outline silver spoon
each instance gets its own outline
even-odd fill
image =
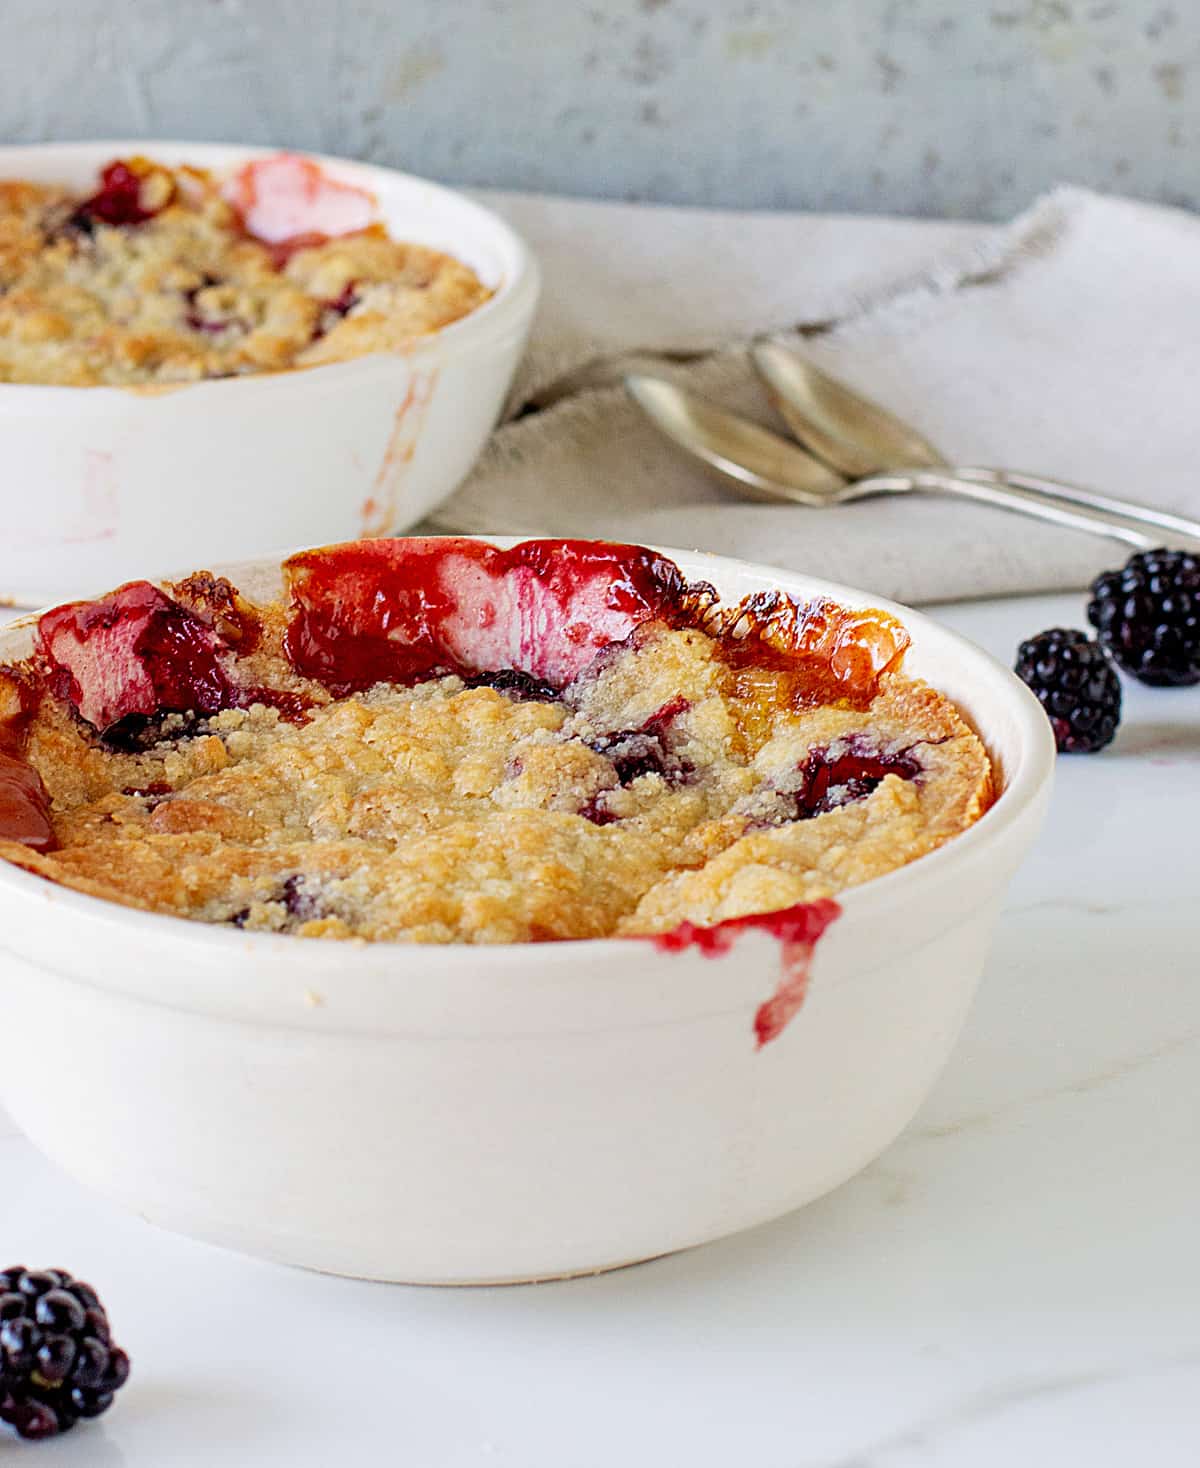
[[[1140,507],[1109,500],[1104,506],[1064,501],[1062,497],[974,470],[966,477],[938,469],[902,469],[849,480],[782,436],[723,409],[665,379],[635,373],[623,379],[629,395],[663,434],[717,473],[743,497],[825,508],[872,496],[916,492],[933,492],[954,495],[1032,516],[1066,528],[1109,537],[1144,551],[1163,542],[1161,518],[1148,521]],[[1200,548],[1200,525],[1166,516],[1189,530],[1175,529],[1169,538]],[[913,445],[923,440],[893,419]],[[891,416],[872,405],[876,424]],[[842,441],[842,463],[850,462]],[[1148,534],[1147,525],[1155,525],[1156,533]]]
[[[700,396],[681,390],[667,380],[647,375],[628,375],[624,380],[628,393],[659,430],[680,447],[703,461],[726,481],[732,481],[746,498],[773,503],[783,499],[812,508],[823,508],[845,485],[844,476],[785,438],[740,415],[721,409]]]
[[[1160,510],[1097,493],[1062,481],[1017,471],[973,466],[955,466],[926,438],[913,427],[778,342],[764,337],[750,346],[751,361],[766,384],[777,409],[801,443],[850,478],[856,479],[898,469],[950,470],[954,478],[982,485],[1023,489],[1067,503],[1101,511],[1193,539],[1200,535],[1200,523]]]
[[[766,385],[775,407],[801,443],[849,478],[860,479],[881,471],[899,468],[944,468],[947,462],[927,439],[900,419],[770,339],[754,341],[750,349],[751,362]]]

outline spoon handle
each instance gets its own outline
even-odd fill
[[[1133,502],[1103,495],[1076,485],[1046,477],[1017,471],[978,467],[956,467],[952,470],[955,476],[982,483],[1005,484],[1046,496],[1070,504],[1106,512],[1128,520],[1133,523],[1164,530],[1192,541],[1200,540],[1200,522]]]
[[[1076,500],[1069,503],[1043,489],[1019,485],[1008,475],[985,476],[974,470],[964,476],[957,471],[917,470],[871,476],[854,484],[855,497],[875,493],[932,492],[965,498],[1050,522],[1066,528],[1112,538],[1140,550],[1152,549],[1166,540],[1174,544],[1185,543],[1188,549],[1200,549],[1200,525],[1193,525],[1188,532],[1173,528],[1165,535],[1167,528],[1156,521],[1157,533],[1150,534],[1146,520],[1128,514],[1129,506],[1118,510]]]

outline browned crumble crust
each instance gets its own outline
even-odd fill
[[[492,294],[466,265],[436,250],[391,239],[380,226],[282,251],[247,235],[215,179],[203,171],[133,159],[125,166],[140,178],[140,198],[151,216],[115,225],[87,214],[87,201],[60,188],[19,181],[0,182],[0,382],[75,386],[165,384],[313,366],[400,348],[406,341],[444,327],[480,306]]]
[[[66,886],[132,906],[240,928],[329,938],[490,943],[664,933],[686,920],[701,926],[835,894],[893,870],[935,849],[974,823],[993,798],[991,767],[983,746],[946,697],[898,671],[884,671],[867,701],[829,696],[807,703],[794,697],[795,669],[771,654],[770,637],[740,650],[703,628],[647,619],[624,644],[606,650],[561,691],[468,686],[461,676],[434,676],[407,686],[386,682],[339,698],[294,671],[283,649],[289,610],[282,604],[252,608],[226,583],[201,574],[173,588],[174,597],[226,625],[245,680],[294,697],[306,711],[298,720],[260,703],[203,717],[163,716],[146,748],[108,748],[62,698],[46,693],[28,729],[24,752],[49,791],[58,850],[40,853],[8,843],[1,854]],[[719,632],[719,612],[699,618]],[[12,670],[0,687],[15,698]]]

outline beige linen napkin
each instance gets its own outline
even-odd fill
[[[1077,587],[1127,554],[1125,547],[985,508],[928,497],[866,502],[829,512],[750,505],[733,498],[658,437],[614,385],[631,364],[665,371],[717,401],[776,422],[746,363],[743,343],[757,331],[792,331],[799,349],[913,422],[954,459],[1047,473],[1200,517],[1196,408],[1200,393],[1200,221],[1189,214],[1063,188],[1004,228],[797,215],[743,215],[507,195],[489,196],[538,250],[547,277],[544,302],[508,414],[469,480],[435,517],[437,529],[612,537],[707,549],[805,570],[911,601]]]

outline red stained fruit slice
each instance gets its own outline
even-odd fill
[[[96,601],[67,604],[45,613],[39,621],[39,648],[51,666],[52,685],[88,723],[102,732],[129,716],[150,716],[163,711],[214,712],[235,702],[235,694],[220,657],[223,646],[215,631],[150,583],[133,582]]]
[[[49,798],[39,774],[26,762],[0,749],[0,840],[17,842],[38,851],[51,851],[57,844],[51,820]]]
[[[294,610],[288,633],[288,652],[295,669],[340,693],[382,681],[411,682],[439,669],[466,675],[513,668],[560,689],[573,680],[603,647],[626,638],[643,620],[677,615],[686,586],[674,563],[645,548],[602,542],[535,539],[504,550],[462,537],[361,542],[298,555],[284,565]]]
[[[276,246],[296,242],[317,242],[366,229],[378,218],[377,202],[369,192],[332,178],[314,161],[285,152],[247,164],[235,173],[224,188],[225,197],[239,213],[246,232],[262,242]]]

